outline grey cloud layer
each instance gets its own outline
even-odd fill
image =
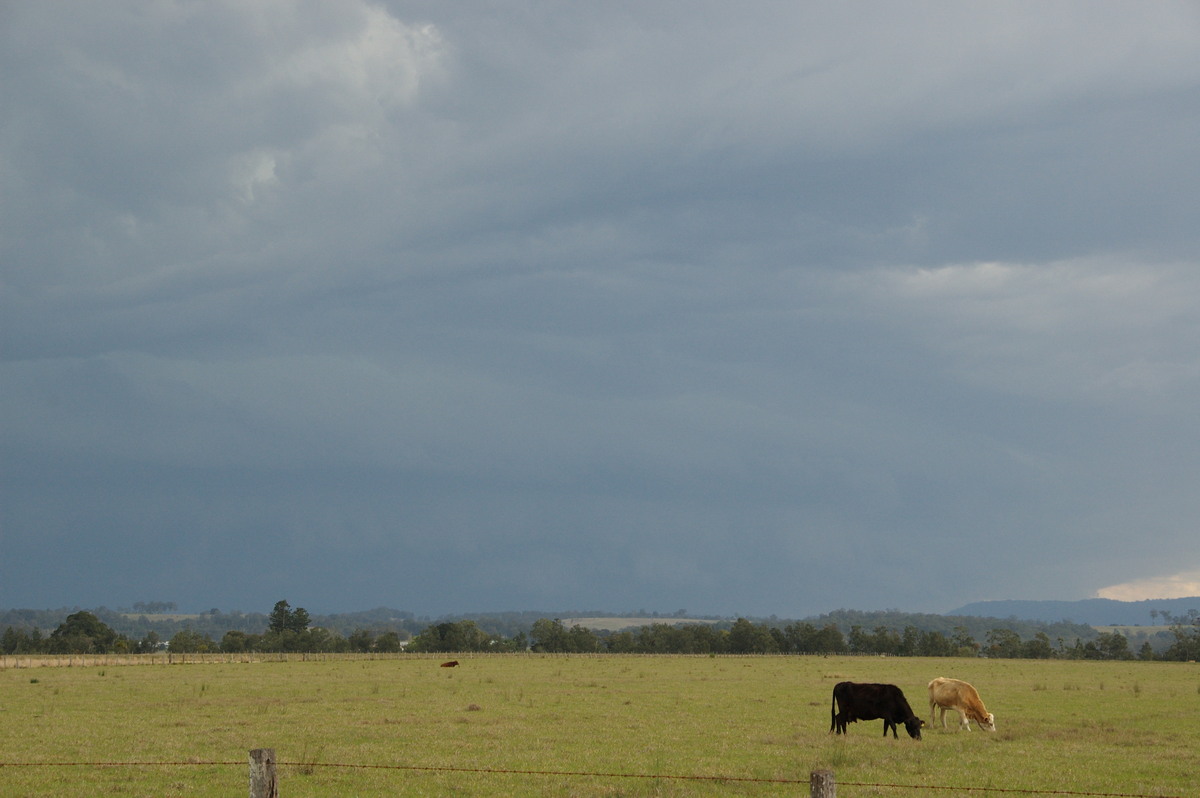
[[[553,5],[500,14],[482,5],[330,3],[312,7],[281,3],[180,6],[35,4],[5,10],[0,140],[3,361],[0,365],[6,547],[0,605],[126,603],[155,597],[251,608],[282,597],[333,610],[385,604],[432,612],[523,606],[801,614],[842,606],[938,609],[986,597],[1078,597],[1109,583],[1185,569],[1195,517],[1197,352],[1196,197],[1200,22],[1191,4],[832,7]],[[929,552],[948,545],[973,550],[985,573],[938,574]],[[246,587],[241,549],[278,551],[270,577]]]

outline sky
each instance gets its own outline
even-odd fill
[[[267,611],[280,598],[318,613],[391,607],[423,615],[520,610],[650,611],[802,618],[839,608],[945,612],[969,602],[1008,599],[1150,598],[1200,594],[1200,191],[1200,7],[1191,2],[511,2],[0,2],[0,608],[126,607],[140,601],[175,601],[182,610]]]

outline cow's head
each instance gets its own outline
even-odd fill
[[[982,729],[993,732],[996,731],[994,717],[994,713],[988,713],[986,718],[978,720],[978,724]]]
[[[921,728],[925,726],[925,722],[917,717],[913,716],[903,722],[910,737],[917,740],[921,740]]]

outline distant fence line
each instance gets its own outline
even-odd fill
[[[196,664],[217,664],[384,660],[443,659],[448,657],[471,658],[513,657],[590,658],[749,658],[778,657],[797,658],[838,656],[843,657],[884,657],[888,655],[853,653],[836,654],[812,653],[735,654],[731,653],[658,653],[650,652],[622,653],[600,652],[465,652],[288,652],[122,653],[96,654],[16,654],[0,655],[0,670],[21,668]]]
[[[215,664],[226,664],[272,662],[299,662],[345,660],[432,659],[444,656],[440,654],[329,653],[276,652],[182,653],[157,652],[141,654],[124,653],[102,654],[22,654],[0,655],[0,670],[23,668],[119,666],[134,665]]]
[[[74,654],[14,654],[0,655],[0,670],[21,668],[199,664],[273,663],[302,662],[443,659],[450,657],[470,659],[525,657],[577,659],[602,658],[694,658],[698,659],[813,658],[905,658],[887,654],[859,652],[720,653],[632,652],[486,652],[474,651],[452,652],[402,652],[226,652],[180,653],[162,652],[146,653]]]

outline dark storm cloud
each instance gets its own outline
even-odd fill
[[[389,605],[426,612],[537,607],[806,614],[839,606],[941,609],[983,598],[1083,596],[1108,585],[1200,568],[1183,556],[1197,514],[1194,422],[1188,401],[1197,388],[1196,149],[1199,26],[1193,6],[876,4],[866,6],[544,5],[496,10],[480,5],[295,3],[8,7],[0,47],[5,115],[0,125],[4,521],[0,605],[122,604],[157,597],[196,607],[264,608],[282,596],[320,610]],[[943,547],[972,552],[970,572],[930,564]],[[246,552],[269,552],[267,574],[250,573]]]

